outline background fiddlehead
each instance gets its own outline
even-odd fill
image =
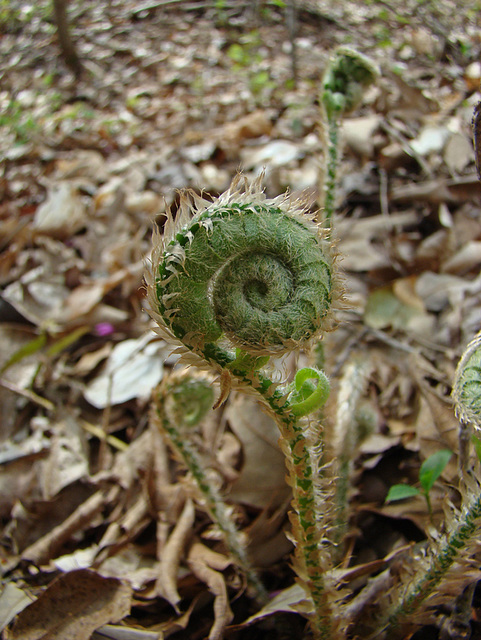
[[[241,536],[227,512],[227,508],[217,488],[209,481],[207,471],[203,462],[191,440],[190,431],[204,419],[214,402],[213,379],[207,374],[197,374],[189,369],[179,373],[175,373],[165,378],[155,393],[155,406],[160,430],[183,464],[187,468],[201,493],[207,509],[213,520],[219,528],[232,557],[246,576],[246,581],[259,603],[265,603],[268,594],[250,564]]]
[[[323,186],[325,190],[324,199],[322,203],[325,213],[326,225],[329,226],[335,209],[336,181],[339,152],[339,130],[342,117],[353,110],[360,104],[363,94],[367,87],[373,83],[379,74],[378,70],[368,58],[356,51],[347,47],[340,47],[333,55],[324,74],[321,93],[321,104],[323,111],[323,120],[326,126],[325,139],[327,152],[326,173]]]

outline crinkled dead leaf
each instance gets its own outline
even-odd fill
[[[339,247],[342,247],[342,268],[348,271],[361,272],[391,266],[391,258],[386,250],[384,239],[392,229],[411,225],[417,223],[417,216],[414,210],[402,213],[394,213],[390,216],[376,215],[360,220],[340,220],[336,223],[337,235],[339,239]]]
[[[304,589],[300,584],[295,584],[283,590],[272,598],[270,602],[259,611],[247,619],[242,626],[246,626],[255,622],[267,616],[274,615],[279,612],[299,613],[300,608],[307,613],[312,610],[312,605],[306,599],[306,594]]]
[[[181,559],[185,552],[185,545],[192,532],[195,515],[195,511],[193,503],[190,499],[187,500],[174,528],[169,537],[164,547],[161,551],[159,572],[156,583],[156,592],[163,597],[173,606],[177,613],[180,613],[177,606],[180,601],[180,597],[177,588],[178,571]]]
[[[50,189],[47,194],[47,199],[37,209],[32,226],[37,232],[65,238],[71,236],[81,228],[87,222],[87,218],[85,206],[79,196],[76,186],[72,183],[66,181],[64,182],[56,182]]]
[[[221,640],[225,629],[233,618],[233,614],[229,604],[227,589],[224,578],[221,572],[231,564],[230,560],[224,556],[211,550],[198,542],[195,542],[188,551],[187,562],[189,567],[197,578],[206,584],[211,592],[214,596],[214,609],[215,621],[209,633],[209,640]]]
[[[27,592],[16,586],[12,581],[4,585],[0,593],[0,631],[3,631],[13,618],[32,602],[32,597],[27,594]]]
[[[130,543],[124,546],[117,552],[113,555],[110,555],[98,568],[99,573],[106,577],[112,577],[128,581],[136,591],[145,589],[148,584],[154,582],[159,573],[158,561],[154,558],[143,553],[141,546]]]
[[[132,590],[128,583],[110,578],[104,578],[92,571],[82,569],[62,575],[51,583],[35,602],[26,607],[16,618],[12,627],[4,631],[6,640],[39,640],[56,637],[65,640],[89,640],[93,632],[104,624],[111,622],[117,622],[129,614],[131,605]]]
[[[346,143],[354,152],[366,158],[372,158],[374,151],[374,144],[375,140],[374,135],[378,130],[381,123],[382,119],[377,113],[371,115],[353,118],[346,118],[343,123],[343,130]]]
[[[97,491],[82,503],[59,524],[51,529],[44,535],[40,537],[22,551],[21,557],[25,560],[32,562],[38,565],[46,563],[54,557],[61,547],[75,535],[86,528],[102,510],[107,505],[117,498],[119,494],[119,487],[113,487],[110,492]]]
[[[66,486],[89,475],[89,467],[88,450],[85,432],[80,425],[77,417],[73,411],[63,411],[54,419],[49,421],[48,428],[51,433],[50,453],[47,459],[43,461],[42,489],[45,499],[51,499],[61,491]]]

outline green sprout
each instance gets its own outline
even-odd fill
[[[445,469],[453,454],[450,450],[443,449],[428,457],[421,465],[419,473],[419,478],[420,488],[405,484],[396,484],[391,487],[386,498],[386,502],[392,502],[401,500],[420,495],[424,496],[430,517],[432,518],[432,506],[430,498],[430,492],[435,483]]]

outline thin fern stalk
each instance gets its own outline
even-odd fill
[[[251,589],[259,603],[264,604],[268,601],[267,591],[258,577],[249,560],[239,532],[228,513],[225,503],[213,483],[208,478],[203,464],[195,449],[178,427],[168,417],[165,412],[158,407],[157,411],[163,432],[168,435],[169,440],[195,481],[203,497],[207,510],[221,532],[229,552],[246,577],[247,584]]]
[[[340,144],[339,137],[340,123],[344,116],[355,109],[360,103],[366,88],[374,82],[378,75],[378,70],[369,59],[358,52],[346,47],[340,47],[332,56],[326,68],[322,82],[321,101],[321,120],[327,128],[327,158],[326,175],[324,180],[325,194],[323,203],[325,212],[325,223],[327,227],[332,227],[332,218],[335,211],[336,197],[338,160]]]
[[[324,200],[323,204],[325,223],[326,227],[331,227],[333,217],[336,207],[337,179],[337,175],[339,148],[340,110],[334,111],[331,109],[326,117],[327,123],[327,162],[326,171]]]
[[[313,612],[310,617],[311,626],[316,640],[343,640],[344,636],[339,634],[339,622],[335,615],[336,592],[331,583],[328,572],[332,567],[331,555],[322,545],[322,539],[325,535],[326,523],[326,502],[320,499],[316,475],[315,460],[322,458],[322,453],[319,449],[319,436],[314,447],[310,445],[306,416],[296,416],[296,402],[290,402],[283,388],[276,385],[267,377],[259,371],[247,371],[231,365],[230,371],[242,385],[247,385],[259,393],[271,411],[281,433],[281,442],[286,458],[286,465],[288,472],[288,483],[292,489],[293,495],[291,505],[293,510],[290,515],[295,543],[295,553],[294,564],[300,581],[313,603]],[[230,357],[228,353],[216,350],[220,363],[224,363]],[[318,435],[321,431],[319,425],[316,430]]]
[[[332,453],[335,463],[335,473],[336,477],[335,490],[335,514],[333,534],[333,540],[336,550],[334,555],[336,561],[341,562],[343,555],[343,543],[348,527],[349,496],[352,483],[352,476],[355,458],[357,454],[358,445],[363,436],[357,414],[359,407],[359,403],[365,391],[372,366],[365,354],[354,355],[345,367],[339,385],[337,400],[337,410],[333,436]]]

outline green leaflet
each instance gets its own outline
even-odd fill
[[[177,339],[192,344],[214,343],[225,334],[234,345],[253,353],[281,353],[294,348],[318,334],[332,301],[332,262],[325,242],[319,238],[316,225],[307,218],[291,214],[279,208],[256,203],[248,204],[233,203],[228,206],[214,207],[194,216],[188,225],[183,227],[166,247],[160,263],[156,287],[160,313]]]

